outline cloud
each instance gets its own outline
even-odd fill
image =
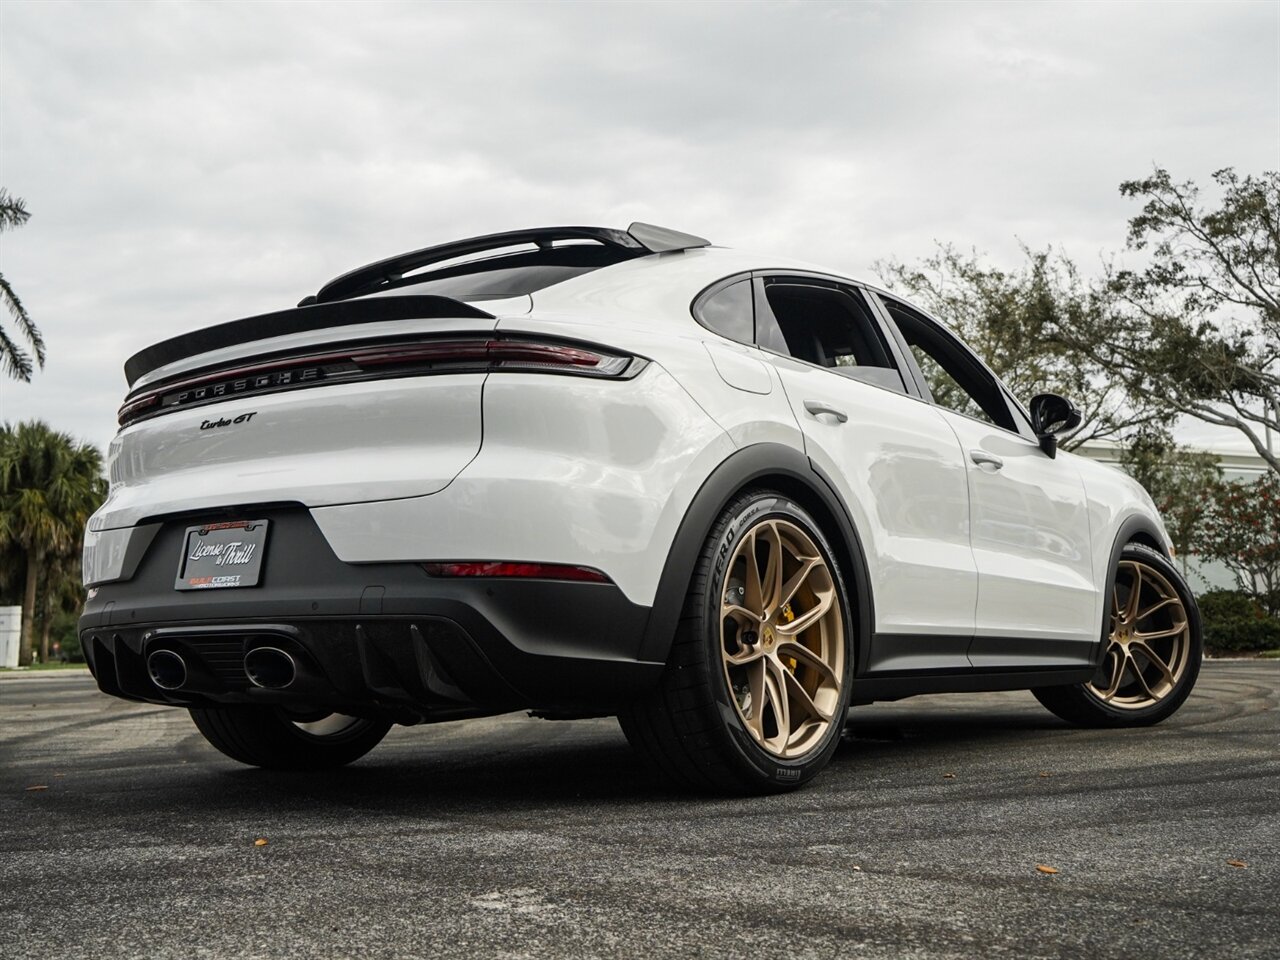
[[[1012,258],[1018,236],[1034,245],[1061,243],[1085,262],[1122,244],[1129,207],[1115,186],[1160,162],[1180,177],[1204,179],[1215,168],[1272,169],[1280,153],[1280,10],[1265,4],[1019,5],[997,4],[212,4],[9,3],[0,15],[0,167],[6,187],[29,200],[30,225],[3,238],[3,268],[47,336],[50,364],[31,387],[0,381],[0,416],[42,418],[106,447],[124,386],[120,365],[135,349],[177,332],[294,303],[337,272],[393,252],[469,235],[544,223],[662,222],[724,243],[801,257],[867,276],[878,258],[921,256],[937,237]]]

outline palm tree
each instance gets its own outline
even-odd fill
[[[35,355],[34,364],[42,368],[45,361],[45,347],[41,334],[6,278],[0,272],[0,298],[14,319],[20,335],[28,341]],[[11,337],[4,325],[0,323],[0,362],[9,376],[28,383],[31,379],[34,369],[32,357]],[[20,227],[30,218],[23,199],[11,196],[5,188],[0,188],[0,233]]]
[[[49,563],[79,550],[86,521],[105,496],[101,454],[92,445],[82,444],[40,422],[28,422],[0,427],[0,555],[14,556],[14,547],[26,562],[22,596],[21,661],[28,665],[33,657],[33,630],[38,588]]]

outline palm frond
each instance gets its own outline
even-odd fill
[[[30,344],[35,356],[35,366],[43,368],[46,356],[46,350],[42,335],[14,290],[2,274],[0,274],[0,298],[16,322],[19,332]],[[27,352],[19,347],[0,325],[0,356],[7,373],[16,378],[29,383],[33,372],[32,360]]]
[[[26,207],[24,199],[10,195],[6,189],[0,187],[0,232],[22,226],[29,220],[30,214]]]

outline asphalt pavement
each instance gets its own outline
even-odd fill
[[[208,747],[183,711],[114,700],[98,693],[87,675],[0,676],[0,958],[638,957],[996,957],[1235,958],[1280,956],[1280,662],[1208,662],[1193,696],[1177,716],[1157,728],[1123,731],[1075,731],[1046,713],[1027,693],[933,696],[857,709],[833,763],[812,787],[786,796],[740,800],[685,795],[656,780],[632,754],[613,720],[551,722],[519,715],[395,730],[377,750],[348,769],[324,775],[267,773],[240,767]]]

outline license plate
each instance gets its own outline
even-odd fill
[[[175,586],[179,590],[222,589],[255,586],[259,581],[268,528],[268,520],[254,520],[214,523],[187,528]]]

